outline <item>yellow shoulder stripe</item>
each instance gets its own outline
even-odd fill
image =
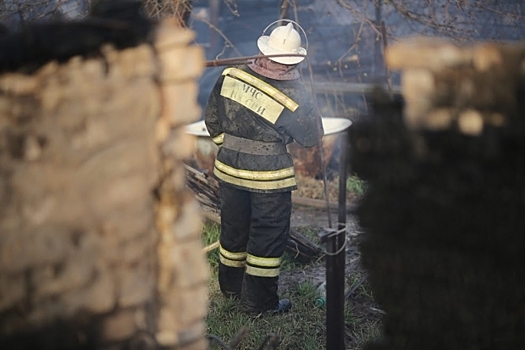
[[[222,133],[217,136],[213,138],[212,139],[213,142],[218,146],[222,145],[224,141],[224,135],[226,134]]]
[[[297,109],[299,105],[289,97],[280,91],[269,84],[257,78],[242,70],[235,68],[227,68],[223,71],[222,75],[228,75],[239,79],[259,89],[293,112]]]

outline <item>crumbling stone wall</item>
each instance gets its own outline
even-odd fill
[[[166,20],[156,29],[154,46],[146,44],[118,51],[109,46],[104,48],[100,57],[85,59],[76,57],[63,64],[50,62],[30,76],[9,72],[0,76],[0,349],[48,349],[171,348],[190,350],[206,349],[204,317],[206,313],[208,272],[201,246],[201,222],[196,201],[185,189],[183,159],[191,155],[193,142],[182,127],[198,118],[199,108],[196,103],[197,81],[204,67],[202,50],[190,44],[195,34]]]
[[[504,44],[485,43],[469,46],[461,46],[437,39],[407,39],[391,47],[385,56],[391,69],[402,71],[402,99],[391,99],[386,92],[376,91],[373,117],[354,124],[351,129],[352,167],[370,186],[360,206],[358,216],[366,235],[361,247],[363,263],[368,270],[375,297],[385,312],[383,338],[366,346],[368,350],[423,349],[429,350],[520,349],[525,342],[525,267],[523,260],[525,249],[525,101],[525,46],[518,44]]]

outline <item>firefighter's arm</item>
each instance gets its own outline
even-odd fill
[[[218,81],[212,91],[209,98],[206,106],[204,115],[205,119],[205,124],[207,128],[209,134],[215,144],[220,147],[222,145],[224,137],[224,133],[222,129],[219,117],[218,101],[220,88],[220,83]]]
[[[321,141],[324,132],[321,117],[316,113],[312,102],[304,101],[295,112],[291,113],[292,115],[287,118],[282,118],[283,123],[281,126],[287,134],[288,134],[300,145],[304,147],[312,147],[318,145]],[[278,125],[281,120],[279,117]]]

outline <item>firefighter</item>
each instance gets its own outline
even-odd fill
[[[287,151],[286,145],[294,141],[304,147],[311,147],[319,144],[323,134],[321,118],[316,114],[311,97],[299,80],[300,73],[297,67],[305,56],[265,57],[280,54],[297,54],[306,55],[307,49],[301,46],[301,36],[296,28],[300,28],[306,40],[304,30],[295,22],[286,20],[287,25],[279,25],[266,36],[266,32],[275,22],[267,27],[256,43],[262,56],[245,65],[232,66],[225,69],[212,90],[205,109],[205,122],[210,136],[219,147],[214,166],[214,174],[218,180],[221,202],[221,222],[219,276],[219,284],[222,292],[226,297],[239,298],[242,310],[250,314],[278,314],[291,310],[291,302],[287,299],[279,300],[278,291],[279,270],[289,233],[292,206],[291,191],[297,189],[292,157]]]

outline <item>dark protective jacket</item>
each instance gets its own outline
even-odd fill
[[[205,122],[211,137],[220,148],[215,161],[214,174],[220,180],[238,188],[254,192],[277,192],[290,191],[297,188],[292,157],[287,153],[286,145],[294,141],[305,147],[318,145],[323,134],[321,119],[316,113],[312,101],[312,97],[298,80],[272,80],[256,73],[244,65],[225,69],[212,90],[205,112]]]

